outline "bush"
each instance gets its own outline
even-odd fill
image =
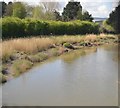
[[[49,25],[45,22],[38,20],[28,19],[27,19],[23,20],[23,21],[25,25],[25,34],[28,35],[43,35],[47,34],[48,29],[47,31],[48,26]]]
[[[17,38],[15,37],[20,36],[25,34],[24,30],[25,28],[23,21],[21,19],[12,17],[6,17],[8,18],[3,18],[2,21],[2,31],[3,39],[6,38]]]
[[[115,32],[114,28],[110,25],[108,23],[106,19],[105,22],[104,20],[100,28],[100,32],[105,33],[115,33]]]
[[[22,19],[11,17],[5,17],[7,18],[3,18],[2,23],[2,28],[3,32],[2,30],[3,39],[22,37],[34,35],[62,35],[66,34],[70,35],[79,34],[87,34],[92,33],[97,34],[99,32],[98,28],[98,24],[92,22],[84,21],[72,21],[68,22],[54,21],[44,21],[32,19]]]

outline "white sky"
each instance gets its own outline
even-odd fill
[[[84,10],[86,10],[91,14],[92,14],[93,17],[108,17],[110,12],[112,12],[112,10],[114,10],[117,0],[116,1],[115,3],[115,0],[73,0],[76,1],[80,1],[81,4]],[[44,1],[47,2],[45,1],[50,2],[56,2],[54,1],[63,2],[61,3],[62,5],[62,10],[59,10],[62,12],[63,11],[63,7],[65,7],[65,6],[68,2],[70,0],[0,0],[1,1],[9,2],[10,1],[16,1],[29,2],[31,4],[37,4],[42,1],[43,3]]]

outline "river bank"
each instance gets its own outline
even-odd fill
[[[1,55],[2,62],[1,71],[0,75],[2,79],[2,83],[3,83],[9,80],[14,77],[16,77],[30,69],[35,65],[48,59],[55,56],[59,56],[65,53],[69,53],[69,52],[87,47],[91,47],[98,46],[106,44],[117,44],[118,42],[118,37],[115,35],[105,35],[107,34],[94,35],[90,34],[92,35],[80,36],[54,36],[43,38],[26,38],[16,39],[5,41],[2,42],[2,57]]]
[[[3,92],[2,93],[3,105],[6,106],[14,106],[12,105],[21,106],[28,106],[26,105],[33,106],[41,106],[39,105],[46,106],[44,105],[51,106],[83,106],[87,105],[90,106],[99,106],[103,105],[106,106],[117,106],[118,104],[118,45],[112,44],[105,44],[105,45],[90,47],[85,47],[79,50],[72,50],[71,52],[62,54],[61,56],[55,57],[51,57],[51,58],[39,63],[33,67],[33,68],[22,74],[18,77],[11,80],[4,84],[3,84],[2,88]],[[12,98],[15,97],[17,98]]]

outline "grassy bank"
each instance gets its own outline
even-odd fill
[[[50,58],[50,57],[57,56],[62,55],[60,54],[71,52],[69,51],[80,49],[84,47],[88,47],[97,46],[104,44],[106,44],[117,43],[118,41],[117,36],[113,35],[108,35],[104,34],[96,35],[90,34],[92,35],[88,35],[80,36],[79,35],[73,36],[66,36],[68,35],[62,36],[54,36],[43,38],[33,37],[35,38],[23,38],[7,40],[0,43],[0,46],[2,46],[2,53],[0,57],[2,60],[2,64],[0,78],[3,77],[2,82],[4,82],[10,78],[11,77],[19,76],[21,74],[25,72],[31,68],[36,64]]]

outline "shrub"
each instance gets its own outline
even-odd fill
[[[23,35],[26,33],[24,31],[25,27],[23,21],[21,19],[12,17],[6,17],[8,18],[3,18],[2,21],[2,34],[3,38],[2,36],[3,40],[5,38],[17,38],[15,37]]]
[[[113,27],[107,23],[107,20],[103,21],[103,22],[100,28],[100,32],[105,33],[115,33],[115,31]]]
[[[48,24],[45,22],[38,20],[29,19],[25,19],[24,21],[25,25],[25,34],[28,35],[43,35],[47,34],[47,32]]]
[[[32,19],[22,19],[22,20],[18,18],[10,17],[5,17],[7,18],[3,18],[2,22],[3,34],[3,38],[7,39],[8,38],[14,38],[26,36],[37,35],[62,35],[66,34],[70,35],[79,34],[86,34],[95,33],[95,34],[99,32],[98,27],[99,27],[98,24],[92,22],[84,21],[72,21],[68,22],[54,21],[44,21]]]

